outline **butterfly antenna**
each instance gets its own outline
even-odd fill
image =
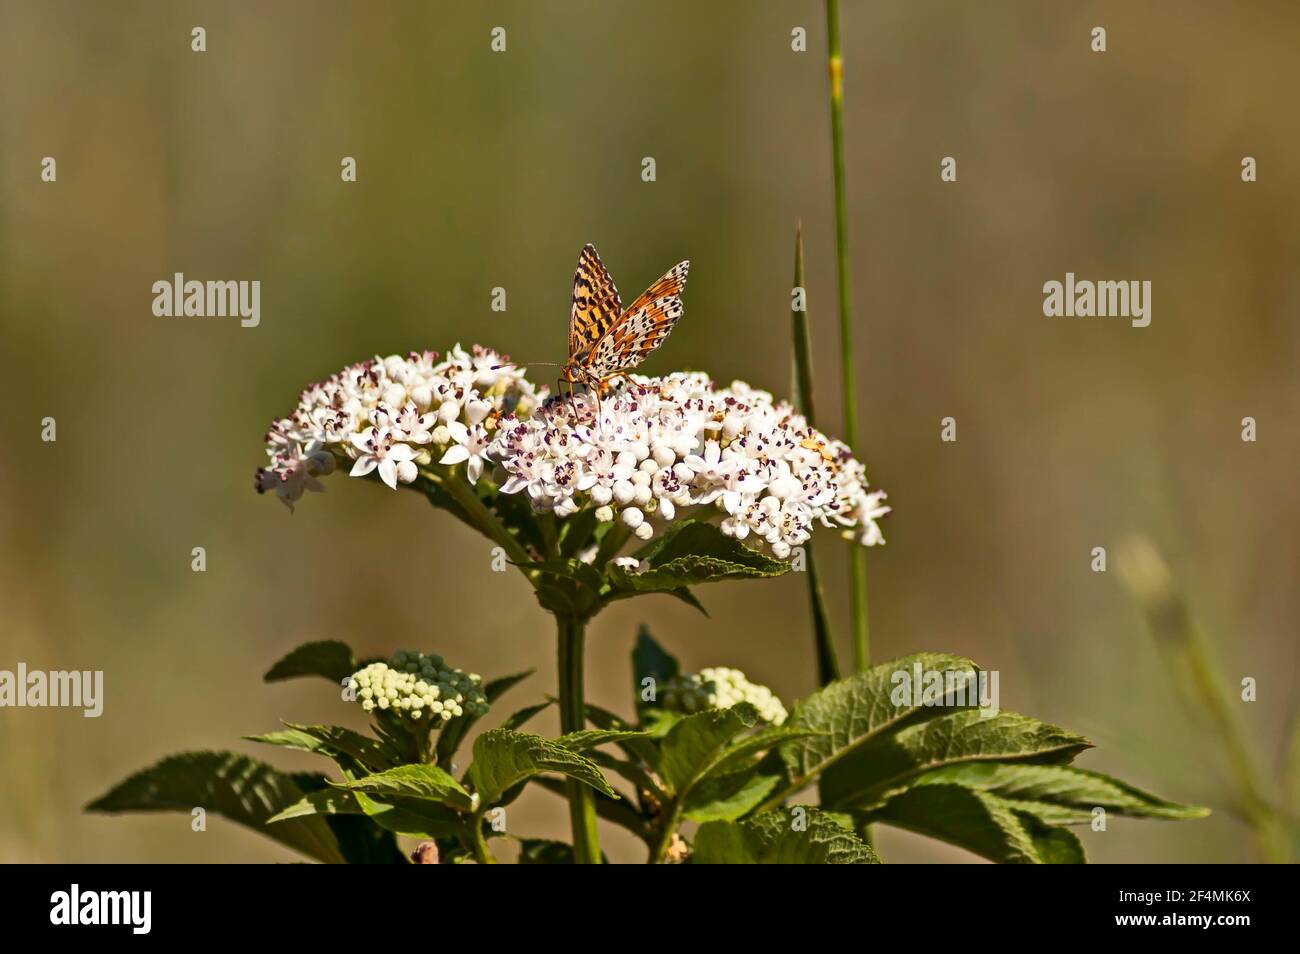
[[[505,363],[494,366],[490,369],[495,370],[512,367],[544,366],[559,367],[564,366],[560,363],[548,362],[520,362],[510,361]]]

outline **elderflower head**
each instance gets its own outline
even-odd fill
[[[505,416],[486,454],[499,465],[501,493],[527,493],[534,509],[564,517],[591,506],[601,520],[616,520],[640,539],[651,539],[656,526],[686,515],[718,514],[723,532],[737,539],[767,545],[775,557],[785,558],[809,539],[815,524],[836,528],[865,546],[885,542],[876,520],[889,512],[883,491],[868,492],[865,469],[845,445],[817,431],[788,404],[738,381],[720,390],[703,373],[676,373],[658,378],[631,375],[604,397],[548,401],[527,416]]]
[[[486,449],[503,414],[529,415],[542,396],[513,365],[501,366],[506,358],[494,351],[476,346],[468,353],[457,344],[441,361],[437,352],[425,351],[372,359],[355,364],[304,390],[293,413],[274,422],[266,438],[270,465],[258,470],[255,485],[258,492],[273,491],[291,510],[305,490],[323,490],[318,478],[330,474],[338,463],[350,464],[350,476],[376,475],[391,488],[416,481],[423,466],[464,464],[467,478],[475,483],[484,470]]]
[[[488,710],[488,702],[480,687],[481,679],[477,674],[469,674],[446,665],[441,656],[424,654],[416,651],[404,650],[394,654],[387,663],[377,662],[364,667],[351,677],[351,684],[362,707],[366,712],[386,712],[416,720],[428,717],[436,727],[464,714],[483,716]]]
[[[878,521],[890,511],[883,491],[869,490],[864,467],[847,446],[815,429],[792,406],[740,381],[720,389],[703,373],[674,373],[662,377],[626,376],[601,397],[549,398],[498,352],[476,346],[468,353],[456,345],[443,359],[429,351],[362,361],[303,391],[295,411],[273,424],[266,438],[270,465],[257,471],[256,490],[273,492],[291,508],[306,490],[323,490],[320,478],[345,465],[350,476],[376,476],[391,488],[429,479],[487,480],[490,493],[525,494],[534,511],[564,518],[589,509],[600,523],[617,522],[629,536],[649,541],[663,525],[682,518],[716,518],[723,533],[785,559],[809,540],[815,526],[830,527],[866,546],[885,542]]]
[[[750,682],[740,670],[723,667],[704,668],[699,673],[674,677],[662,688],[660,701],[665,709],[689,714],[711,708],[728,708],[745,701],[755,707],[761,720],[772,725],[779,726],[787,719],[787,712],[779,698],[767,687]]]

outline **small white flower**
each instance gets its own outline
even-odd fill
[[[400,412],[395,413],[386,405],[380,405],[372,416],[377,427],[389,429],[395,440],[420,445],[430,443],[433,439],[430,428],[434,426],[435,417],[431,414],[421,414],[413,403],[407,403]]]
[[[711,439],[705,445],[705,452],[703,456],[695,454],[687,456],[683,461],[696,475],[714,484],[721,483],[736,470],[740,463],[734,459],[723,459],[720,442]]]
[[[855,537],[860,544],[867,546],[881,545],[885,543],[884,535],[876,521],[890,512],[891,508],[881,503],[887,496],[884,491],[875,491],[862,497],[855,514],[858,527]]]
[[[439,464],[452,465],[467,461],[466,475],[472,484],[476,484],[482,474],[486,458],[485,453],[491,442],[491,438],[483,426],[477,423],[468,428],[458,421],[454,421],[447,425],[451,438],[457,442],[449,448],[440,459]]]
[[[416,468],[412,462],[413,452],[408,445],[394,442],[392,432],[372,426],[351,437],[351,443],[359,453],[349,476],[366,476],[377,468],[382,481],[392,489],[396,489],[399,477],[409,484],[416,476]]]

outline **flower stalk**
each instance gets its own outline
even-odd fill
[[[826,0],[832,146],[836,231],[837,270],[843,413],[843,439],[850,447],[857,448],[857,401],[847,255],[847,212],[843,131],[843,61],[840,42],[838,0]],[[870,666],[870,645],[865,554],[859,546],[850,549],[850,571],[854,660],[859,672]]]
[[[556,614],[557,636],[560,716],[562,734],[578,731],[585,727],[584,659],[585,621]],[[573,779],[567,779],[566,783],[573,837],[574,862],[581,864],[600,864],[601,858],[593,789]]]

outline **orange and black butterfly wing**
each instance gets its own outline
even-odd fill
[[[690,261],[683,261],[654,283],[623,312],[605,335],[598,340],[585,364],[595,377],[602,378],[635,368],[652,352],[661,345],[683,314],[683,306],[680,296],[684,288]]]
[[[581,251],[574,281],[568,339],[568,357],[570,361],[587,352],[601,339],[617,320],[621,313],[621,304],[618,291],[593,246],[587,243]]]

